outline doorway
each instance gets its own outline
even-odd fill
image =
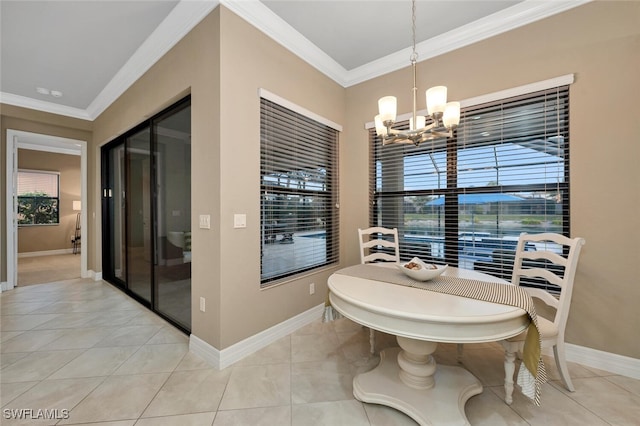
[[[6,151],[7,155],[6,162],[6,240],[7,282],[3,283],[2,291],[11,289],[18,285],[18,214],[17,191],[18,157],[19,149],[31,150],[55,154],[80,155],[80,188],[79,201],[83,206],[87,206],[87,142],[83,141],[36,133],[8,129],[6,137]],[[78,277],[88,277],[87,260],[86,250],[81,250]],[[80,222],[82,229],[86,229],[87,217],[85,207],[80,213]],[[71,240],[68,245],[71,247]]]
[[[102,147],[103,279],[107,280],[184,331],[189,332],[191,328],[191,118],[190,97],[189,96]]]

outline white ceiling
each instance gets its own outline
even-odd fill
[[[1,0],[0,5],[0,100],[4,103],[90,120],[94,119],[200,21],[221,3],[340,84],[347,87],[408,65],[411,51],[411,2],[407,0],[171,0],[86,0],[82,1],[48,0],[43,1]],[[416,24],[419,60],[424,60],[580,5],[591,0],[418,0]],[[60,97],[37,93],[37,87],[62,92]]]

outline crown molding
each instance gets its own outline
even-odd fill
[[[410,47],[348,71],[258,0],[181,0],[166,18],[85,110],[0,92],[0,102],[7,104],[86,120],[93,121],[179,41],[213,10],[219,5],[223,5],[303,60],[345,88],[409,66]],[[417,44],[416,49],[421,61],[440,55],[593,1],[585,0],[551,1],[525,0],[518,4],[449,32]]]
[[[154,31],[144,42],[85,110],[66,106],[2,92],[0,96],[0,102],[7,104],[86,120],[93,121],[176,44],[220,3],[216,0],[181,0]]]
[[[261,2],[257,0],[220,0],[221,4],[245,20],[253,26],[333,80],[345,87],[348,71],[291,26]]]
[[[219,1],[197,0],[181,0],[171,12],[137,50],[107,85],[87,108],[87,114],[92,120],[96,118],[107,108],[135,82],[213,10],[218,6]]]
[[[0,103],[41,111],[84,120],[92,120],[93,118],[89,116],[86,110],[66,106],[54,103],[39,100],[4,92],[0,92]]]
[[[489,38],[565,11],[592,1],[592,0],[552,1],[526,0],[513,6],[438,36],[417,44],[416,49],[420,61],[435,57]],[[363,65],[348,72],[344,79],[344,86],[348,87],[403,68],[409,66],[409,59],[411,52],[411,48],[407,48]]]

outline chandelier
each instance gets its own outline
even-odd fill
[[[416,50],[416,1],[412,0],[412,36],[413,48],[410,58],[413,75],[413,111],[409,130],[403,131],[391,128],[396,123],[397,107],[397,100],[395,96],[384,96],[378,100],[379,114],[374,118],[377,135],[382,137],[383,145],[395,143],[409,143],[417,146],[422,142],[442,137],[451,137],[454,129],[460,122],[460,102],[447,102],[447,88],[443,86],[436,86],[426,90],[426,100],[427,112],[432,122],[427,126],[426,116],[418,116],[416,111],[417,107],[416,66],[418,56]]]

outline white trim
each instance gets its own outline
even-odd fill
[[[219,370],[221,370],[220,363],[221,356],[220,351],[206,342],[199,338],[193,334],[191,334],[189,340],[189,351],[200,357],[210,365]]]
[[[124,67],[120,69],[100,93],[87,108],[87,114],[92,120],[96,118],[105,110],[136,81],[212,11],[218,6],[219,1],[189,1],[181,0],[154,31],[143,43],[130,58]]]
[[[32,252],[28,252],[18,253],[18,258],[26,258],[44,256],[58,255],[67,254],[73,254],[73,248],[69,248],[67,249],[61,249],[51,250]]]
[[[407,48],[370,62],[348,71],[301,34],[261,2],[256,0],[221,0],[220,3],[281,45],[342,86],[349,87],[408,66],[411,49]],[[420,62],[472,44],[587,3],[593,0],[546,1],[526,0],[515,5],[431,39],[418,43],[416,47]]]
[[[549,1],[525,0],[515,5],[431,39],[418,43],[416,49],[420,62],[458,49],[565,11],[590,2],[591,0],[561,1]],[[411,48],[406,48],[348,71],[343,79],[343,86],[348,87],[409,66],[409,58],[411,54]]]
[[[85,120],[91,121],[96,117],[90,117],[87,111],[79,108],[76,108],[35,99],[4,92],[0,92],[0,102],[6,104],[50,113]]]
[[[254,0],[221,0],[220,3],[276,42],[343,87],[348,87],[349,72],[321,49],[305,37],[260,1]]]
[[[461,108],[482,104],[512,97],[549,89],[562,86],[573,84],[574,80],[574,73],[557,77],[516,87],[471,98],[461,101]]]
[[[266,99],[300,114],[334,129],[342,133],[342,126],[307,109],[283,98],[263,88],[258,88],[258,97]]]
[[[8,282],[0,282],[0,293],[6,291],[10,290],[14,288],[14,286],[10,286]]]
[[[6,136],[6,173],[5,177],[6,187],[6,197],[5,201],[6,215],[5,236],[6,234],[6,252],[1,260],[6,262],[6,275],[8,288],[14,288],[17,284],[17,238],[16,209],[14,194],[17,190],[14,191],[14,176],[17,172],[17,162],[15,158],[17,154],[17,141],[18,137],[17,132],[7,129]]]
[[[11,228],[15,225],[11,219],[13,215],[13,181],[12,177],[14,170],[11,152],[12,154],[14,147],[21,147],[20,138],[36,145],[43,144],[45,152],[47,143],[55,145],[68,144],[71,149],[81,152],[80,166],[81,172],[81,200],[82,206],[86,206],[81,212],[81,229],[87,230],[87,213],[90,208],[88,201],[87,185],[88,175],[87,142],[85,141],[22,131],[7,129],[6,134],[6,150],[7,154],[6,163],[6,217],[7,251],[5,255],[7,266],[7,284],[12,288],[18,284],[13,282],[16,275],[18,253],[14,253],[14,236],[18,238]],[[87,250],[81,250],[80,257],[81,266],[80,275],[84,278],[89,276],[87,268]]]
[[[519,86],[471,98],[460,100],[461,108],[473,106],[527,94],[562,86],[569,85],[574,82],[574,74],[572,73],[549,79]],[[396,121],[404,121],[409,119],[413,113],[405,113],[397,116]],[[365,129],[367,130],[375,127],[374,121],[365,123]],[[427,110],[421,110],[416,112],[420,115],[425,115]]]
[[[620,355],[602,351],[582,346],[566,343],[565,346],[567,360],[573,362],[580,364],[584,366],[603,370],[635,379],[640,379],[640,359]]]
[[[193,334],[190,335],[189,350],[202,358],[216,368],[221,370],[250,355],[301,328],[317,320],[321,319],[324,311],[324,304],[320,304],[310,309],[295,316],[259,333],[249,337],[221,351],[210,345]]]
[[[26,143],[20,143],[19,146],[20,149],[33,150],[44,151],[54,153],[70,155],[81,156],[80,150],[72,148],[53,147],[53,146],[48,147],[44,147],[38,144]]]
[[[102,272],[96,272],[92,270],[88,270],[87,272],[87,276],[85,277],[93,279],[95,281],[101,281],[102,279]]]
[[[86,109],[76,108],[16,95],[10,93],[0,92],[0,99],[2,103],[90,121],[94,120],[137,80],[214,9],[218,6],[219,2],[215,0],[197,1],[181,0],[146,40],[138,48],[125,64],[115,75]]]
[[[190,335],[189,350],[204,359],[208,363],[218,369],[223,369],[278,340],[322,317],[325,305],[321,304],[283,322],[233,345],[221,351],[210,345],[193,334]],[[598,369],[640,380],[640,359],[633,358],[576,345],[566,343],[566,356],[568,361],[578,363],[584,366]],[[552,356],[551,348],[545,348],[544,353]]]
[[[61,172],[57,171],[40,170],[34,169],[30,169],[18,168],[18,173],[22,172],[27,173],[36,173],[53,175],[60,176]],[[18,144],[18,146],[20,149],[22,144]]]
[[[11,105],[92,121],[96,118],[190,31],[220,4],[224,6],[275,41],[343,87],[349,87],[408,66],[409,49],[404,49],[348,71],[258,0],[225,0],[197,1],[181,0],[165,19],[138,49],[85,110],[8,93],[0,92],[0,102]],[[526,0],[499,12],[418,44],[416,48],[420,62],[474,43],[582,5],[593,0],[542,1]]]

